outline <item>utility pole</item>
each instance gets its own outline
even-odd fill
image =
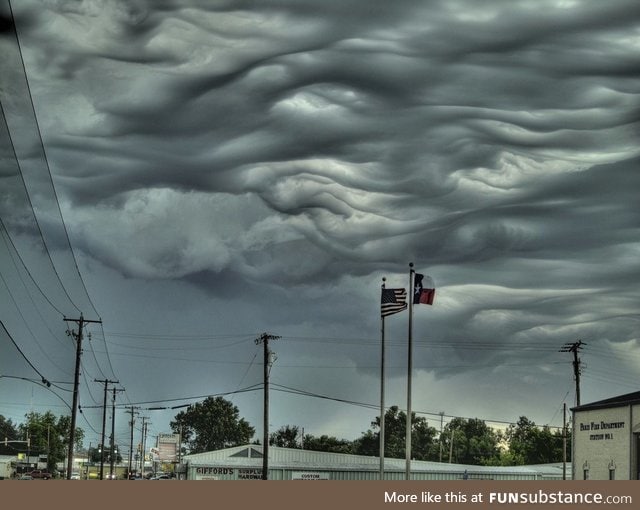
[[[454,436],[455,438],[454,433],[455,432],[453,427],[451,427],[451,436],[449,448],[449,462],[451,465],[452,461],[453,450]]]
[[[442,435],[443,431],[443,426],[444,412],[442,411],[438,414],[440,414],[440,437],[439,441],[440,445],[439,452],[439,462],[442,463],[443,449],[443,439]]]
[[[280,336],[271,335],[263,332],[259,338],[255,340],[256,345],[263,344],[263,354],[264,358],[263,362],[264,390],[264,398],[263,409],[264,413],[263,428],[263,465],[262,480],[268,480],[268,459],[269,437],[269,372],[271,364],[270,356],[271,354],[268,345],[269,340],[275,340],[281,338]]]
[[[132,406],[125,412],[131,415],[131,419],[129,423],[130,425],[130,444],[129,457],[127,478],[129,479],[132,472],[133,446],[133,438],[135,419],[134,414],[135,416],[137,407]]]
[[[566,401],[563,404],[563,480],[566,480],[566,473],[567,451],[567,433],[566,410]]]
[[[86,323],[101,323],[101,320],[85,320],[81,312],[79,320],[64,318],[65,323],[70,321],[78,323],[78,332],[67,330],[67,333],[76,340],[76,354],[74,380],[73,398],[71,419],[69,435],[69,440],[67,466],[66,479],[70,480],[73,467],[75,432],[77,412],[78,406],[79,388],[80,366],[82,350],[83,328]]]
[[[180,421],[179,428],[179,435],[178,454],[177,469],[177,473],[178,479],[182,479],[182,465],[182,445],[183,429],[183,425]]]
[[[104,469],[104,461],[105,439],[106,414],[107,394],[108,388],[108,384],[119,384],[119,381],[112,381],[107,379],[103,380],[94,379],[94,382],[104,383],[103,415],[102,424],[101,438],[100,451],[100,470],[99,479],[103,481]]]
[[[567,343],[561,348],[559,352],[569,352],[573,353],[573,366],[574,376],[576,387],[576,406],[580,406],[581,399],[580,398],[580,387],[581,361],[578,357],[578,353],[581,349],[583,345],[588,345],[580,340],[576,341],[578,342],[571,343]]]
[[[146,440],[148,424],[148,417],[142,417],[142,432],[141,449],[142,447],[140,458],[141,456],[140,472],[142,476],[144,475],[145,457],[146,444]]]
[[[116,391],[124,391],[124,389],[116,389],[115,387],[111,390],[113,391],[112,400],[112,425],[110,441],[110,479],[113,480],[114,478],[115,450],[115,409]]]

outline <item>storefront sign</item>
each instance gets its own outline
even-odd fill
[[[250,468],[238,468],[238,479],[262,479],[262,469]]]
[[[325,472],[292,472],[292,480],[329,480],[329,473]]]
[[[201,475],[234,475],[234,468],[220,467],[196,467],[196,474]]]

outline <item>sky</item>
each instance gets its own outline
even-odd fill
[[[80,315],[89,320],[84,338],[79,400],[86,447],[100,439],[104,380],[117,381],[117,442],[129,443],[127,406],[137,406],[136,439],[145,416],[152,435],[169,432],[169,422],[183,406],[214,394],[230,399],[262,440],[262,347],[254,341],[264,332],[282,337],[272,341],[270,429],[296,425],[309,434],[354,439],[370,428],[380,406],[380,288],[409,288],[409,264],[436,282],[435,304],[413,308],[412,409],[436,428],[453,417],[479,418],[501,428],[525,416],[539,425],[563,426],[563,407],[577,404],[571,354],[559,350],[580,340],[582,404],[635,391],[640,371],[639,321],[640,241],[639,176],[640,76],[640,5],[636,0],[382,1],[27,0],[13,3],[18,39],[7,22],[9,1],[3,0],[0,139],[1,299],[0,414],[19,423],[28,411],[69,413],[75,356],[74,336]],[[385,404],[406,408],[408,312],[385,319]],[[41,378],[55,383],[44,389]]]

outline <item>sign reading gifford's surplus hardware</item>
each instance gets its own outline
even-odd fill
[[[625,422],[603,422],[605,421],[587,423],[579,423],[579,431],[598,431],[598,433],[593,433],[589,435],[589,440],[609,440],[614,439],[614,434],[611,432],[599,432],[602,431],[616,429],[621,429],[625,428]]]
[[[228,477],[235,477],[238,479],[262,479],[262,469],[256,468],[244,468],[222,467],[196,467],[196,473],[200,479],[218,479],[220,475]]]

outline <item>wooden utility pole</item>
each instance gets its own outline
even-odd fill
[[[76,354],[74,380],[72,410],[69,437],[66,479],[70,480],[73,467],[75,433],[79,393],[79,386],[80,368],[82,349],[83,329],[86,323],[101,323],[101,320],[88,320],[84,319],[82,313],[79,319],[69,319],[64,317],[65,322],[73,321],[78,325],[78,333],[70,329],[66,332],[76,340]]]
[[[115,387],[111,390],[113,391],[112,400],[112,418],[110,444],[110,479],[113,480],[114,478],[115,450],[115,409],[116,391],[124,391],[124,389],[116,389]]]
[[[255,340],[256,345],[263,344],[263,367],[264,389],[263,414],[263,461],[262,480],[268,480],[268,460],[269,438],[269,372],[271,364],[270,359],[270,353],[268,345],[269,340],[275,340],[282,337],[263,333],[259,338]]]
[[[133,444],[133,437],[134,431],[135,417],[137,407],[132,406],[125,412],[131,415],[131,419],[129,423],[130,427],[130,447],[129,454],[128,469],[127,478],[129,479],[131,475],[132,471],[132,460],[134,455]]]
[[[145,457],[146,444],[148,423],[148,417],[142,416],[142,426],[141,449],[142,447],[140,458],[141,456],[140,472],[142,477],[143,475],[144,477]]]
[[[578,353],[584,344],[585,345],[587,344],[579,340],[577,342],[565,344],[560,350],[559,352],[569,352],[573,353],[573,366],[574,376],[576,387],[576,406],[580,406],[581,399],[580,398],[580,389],[581,361],[578,357]]]
[[[105,440],[106,416],[107,395],[108,389],[108,384],[119,384],[119,381],[112,381],[107,379],[103,380],[94,379],[94,382],[104,383],[103,413],[102,426],[101,436],[100,453],[100,466],[99,479],[103,481],[104,471],[104,462]]]

